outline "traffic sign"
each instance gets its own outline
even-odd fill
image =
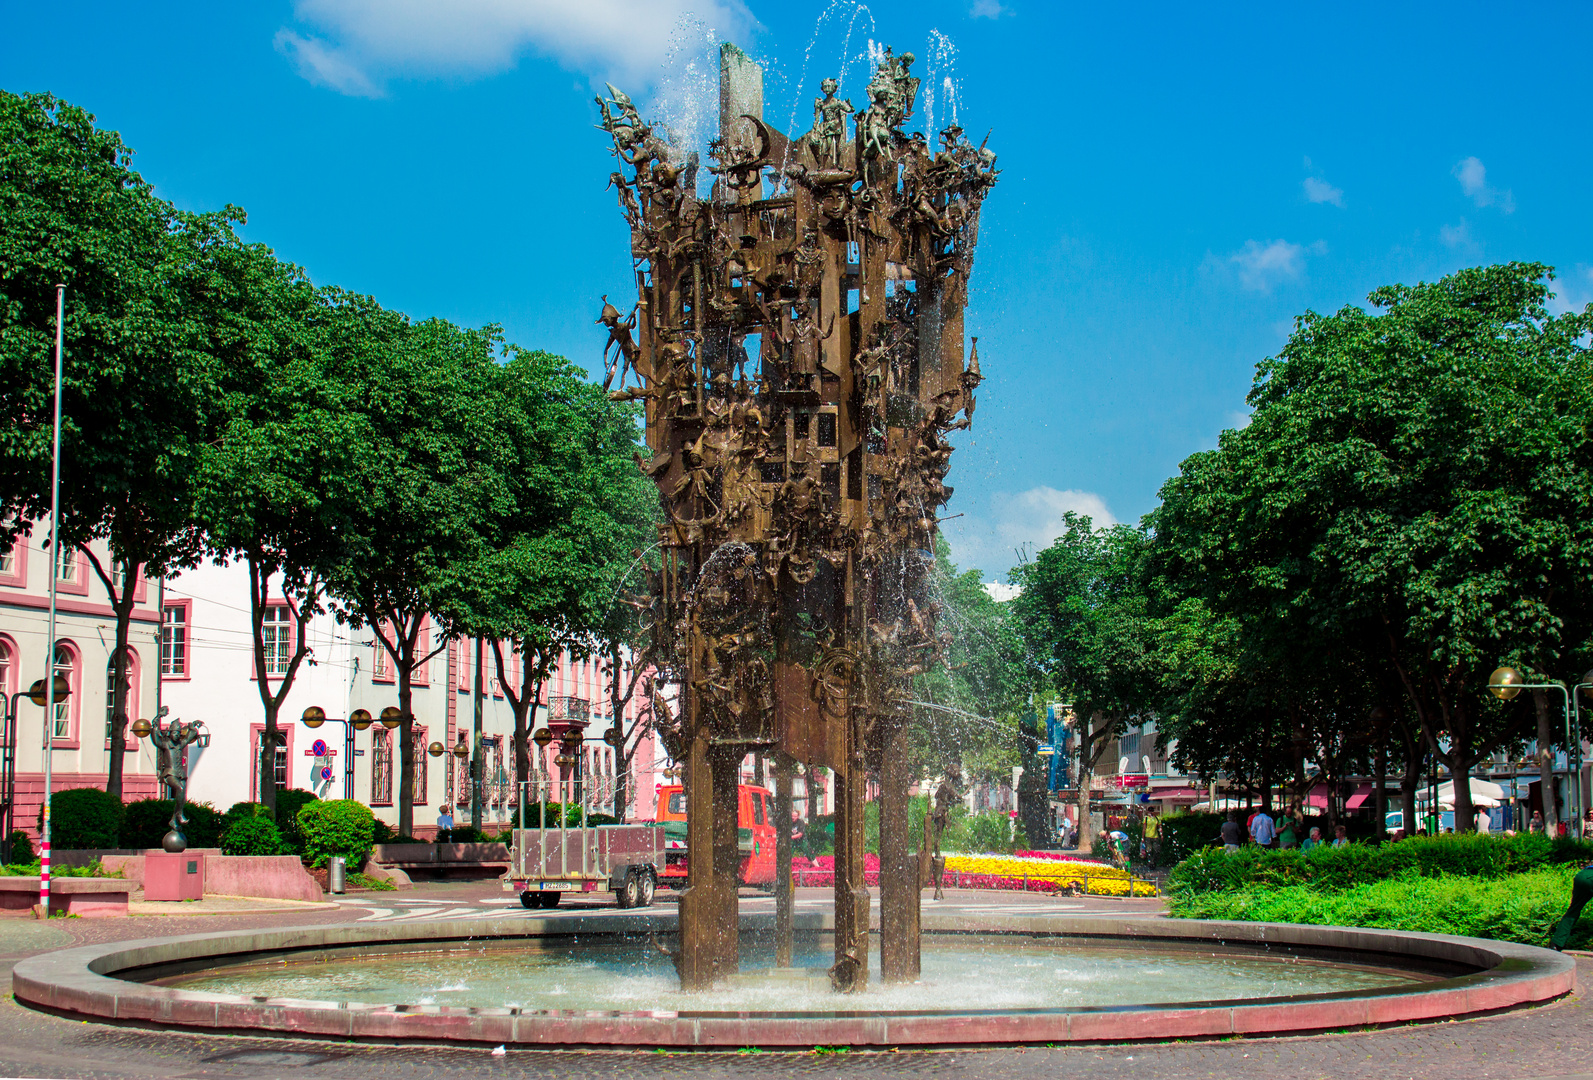
[[[322,757],[327,756],[328,747],[326,742],[322,739],[316,739],[313,743],[311,748],[314,756]]]
[[[323,766],[319,771],[320,778],[324,781],[332,779],[333,771],[330,766]]]

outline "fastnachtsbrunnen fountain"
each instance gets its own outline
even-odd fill
[[[665,747],[683,767],[691,853],[678,916],[648,912],[323,926],[95,945],[27,958],[12,971],[18,1001],[76,1017],[213,1030],[514,1045],[731,1047],[890,1046],[1212,1037],[1446,1018],[1550,1000],[1574,988],[1574,961],[1545,950],[1465,938],[1329,927],[1055,914],[923,915],[929,838],[909,835],[907,739],[915,677],[940,660],[948,640],[929,583],[954,431],[969,426],[981,377],[976,345],[965,344],[963,318],[982,202],[998,179],[994,153],[953,124],[936,133],[909,131],[920,90],[911,54],[878,53],[858,108],[825,79],[808,133],[792,137],[765,121],[762,69],[729,44],[720,53],[719,127],[706,162],[680,148],[613,87],[598,107],[620,167],[609,177],[629,226],[636,302],[628,313],[604,300],[608,390],[645,404],[648,471],[662,495],[661,565],[636,603],[652,630],[647,662],[678,689],[675,709],[655,690],[653,712]],[[836,774],[834,912],[795,912],[790,888],[792,771],[797,762],[827,766]],[[754,751],[774,763],[778,836],[774,920],[738,912],[737,768]],[[869,776],[879,784],[879,926],[864,879],[864,799]],[[871,936],[877,928],[879,981],[870,985]]]

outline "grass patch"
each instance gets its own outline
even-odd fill
[[[345,884],[349,887],[365,889],[373,891],[395,891],[396,887],[390,880],[374,877],[363,873],[355,872],[346,875]]]
[[[1569,907],[1571,883],[1579,867],[1571,865],[1483,879],[1449,875],[1426,877],[1409,872],[1394,878],[1332,890],[1303,885],[1253,886],[1219,892],[1183,890],[1169,897],[1169,915],[1180,918],[1272,922],[1381,928],[1415,932],[1452,934],[1544,946],[1553,927]],[[1584,919],[1573,935],[1571,947],[1584,948],[1593,936],[1593,924]]]

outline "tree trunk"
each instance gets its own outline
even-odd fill
[[[398,832],[403,836],[413,836],[413,809],[415,772],[414,737],[414,717],[412,711],[412,679],[413,665],[400,661],[398,665],[399,707],[402,719],[400,727],[400,750],[399,757],[401,761],[399,795]],[[413,649],[406,649],[409,658],[413,658]]]
[[[1079,817],[1077,846],[1079,850],[1089,850],[1093,842],[1093,830],[1089,806],[1095,768],[1107,745],[1106,735],[1113,729],[1110,723],[1098,729],[1096,725],[1104,722],[1105,718],[1098,711],[1086,718],[1080,717],[1081,730],[1080,749],[1078,811]]]
[[[1380,841],[1385,837],[1386,827],[1387,734],[1385,732],[1375,754],[1374,767],[1374,812],[1376,819],[1374,834]]]
[[[1556,836],[1558,816],[1556,807],[1554,770],[1555,758],[1553,748],[1555,737],[1547,692],[1543,690],[1532,691],[1536,717],[1536,757],[1539,772],[1541,798],[1546,835]]]
[[[624,822],[630,795],[629,786],[631,757],[626,750],[625,730],[623,712],[624,701],[620,691],[620,681],[622,672],[620,647],[613,643],[610,648],[611,675],[610,698],[612,726],[615,733],[613,811],[615,817],[620,821]]]
[[[475,662],[473,692],[473,735],[471,769],[471,821],[474,828],[480,829],[483,824],[482,773],[483,769],[483,727],[485,694],[484,663],[485,657],[483,640],[479,636],[475,640]]]
[[[107,793],[122,798],[125,754],[124,746],[128,721],[127,709],[128,685],[128,663],[131,597],[132,588],[130,582],[123,590],[129,594],[127,603],[116,603],[115,644],[112,659],[114,674],[111,724],[108,741]],[[159,662],[157,646],[157,667]]]
[[[1470,771],[1474,762],[1464,764],[1462,768],[1451,767],[1451,778],[1454,791],[1454,799],[1455,833],[1475,832],[1475,814],[1470,787]],[[1465,761],[1465,757],[1459,757],[1459,761]],[[1441,813],[1439,831],[1441,831]]]

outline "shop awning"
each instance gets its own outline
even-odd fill
[[[1147,794],[1150,801],[1193,802],[1205,798],[1207,793],[1188,787],[1178,788],[1153,788]]]
[[[1361,783],[1346,802],[1346,809],[1353,810],[1363,805],[1373,792],[1374,786],[1369,783]]]

